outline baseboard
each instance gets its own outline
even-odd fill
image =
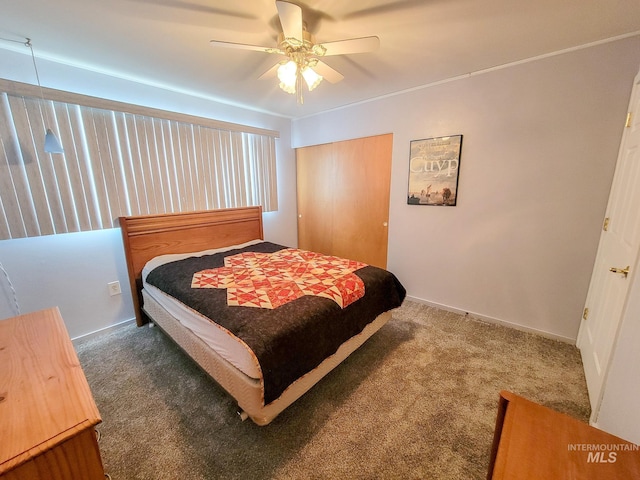
[[[115,324],[97,330],[92,332],[75,337],[71,339],[72,341],[83,340],[87,340],[93,337],[107,333],[109,331],[118,329],[123,327],[133,322],[135,322],[135,318],[131,318]]]
[[[496,324],[522,331],[539,335],[543,337],[575,345],[576,343],[576,339],[533,328],[512,322],[492,317],[442,304],[407,295],[407,299],[447,311],[463,315],[466,315],[473,319],[487,323]]]

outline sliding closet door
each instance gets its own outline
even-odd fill
[[[312,250],[361,261],[375,266],[386,267],[387,254],[389,195],[393,136],[389,134],[297,149],[298,241],[300,248]]]
[[[334,200],[333,180],[336,176],[332,143],[313,147],[302,148],[296,150],[297,170],[297,197],[298,219],[298,248],[329,254],[332,250],[333,224],[333,217],[332,213]]]

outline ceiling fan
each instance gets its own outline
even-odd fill
[[[343,79],[343,75],[322,61],[320,57],[369,52],[376,50],[379,46],[379,37],[371,36],[329,42],[320,44],[316,43],[314,35],[307,31],[300,6],[289,2],[279,0],[275,2],[282,29],[278,36],[276,47],[269,47],[215,40],[209,41],[212,46],[226,47],[264,52],[283,56],[284,58],[259,77],[264,78],[277,74],[280,88],[286,92],[296,95],[298,103],[303,103],[302,87],[305,82],[309,91],[313,90],[324,78],[331,83],[336,83]]]

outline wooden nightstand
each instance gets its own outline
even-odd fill
[[[94,426],[102,421],[58,308],[53,308],[0,321],[0,480],[28,479],[33,480],[104,480],[105,477]]]
[[[622,480],[640,479],[640,447],[575,419],[528,400],[512,393],[502,391],[500,398],[489,471],[487,478],[515,480],[593,479]]]

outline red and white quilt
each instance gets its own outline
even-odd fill
[[[362,279],[352,272],[368,265],[364,263],[297,249],[288,248],[272,253],[247,252],[224,258],[225,267],[199,271],[193,275],[191,288],[214,288],[227,289],[227,305],[232,306],[241,306],[273,309],[306,295],[312,295],[329,298],[343,308],[363,297],[366,291]]]

